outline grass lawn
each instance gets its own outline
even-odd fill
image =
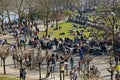
[[[5,75],[0,75],[0,80],[18,80],[20,79],[16,78],[9,77]]]
[[[63,38],[67,37],[73,39],[74,37],[74,33],[72,36],[69,32],[69,30],[72,29],[75,31],[79,30],[78,31],[84,30],[83,31],[83,35],[84,35],[88,38],[90,33],[86,30],[88,29],[92,29],[91,28],[95,31],[98,31],[99,33],[99,34],[103,33],[103,31],[99,31],[97,29],[90,27],[85,28],[87,29],[81,28],[77,28],[73,27],[73,23],[71,22],[63,22],[59,23],[59,26],[61,26],[61,29],[55,30],[54,30],[56,26],[54,26],[50,28],[49,28],[48,32],[49,34],[52,33],[54,34],[50,37]],[[60,35],[61,32],[64,32],[66,34],[64,35]],[[41,32],[40,35],[45,34],[45,32]],[[79,25],[79,24],[78,23],[78,25]]]

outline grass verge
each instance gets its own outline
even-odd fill
[[[4,75],[0,75],[0,80],[20,80],[18,78],[8,77],[10,76]]]

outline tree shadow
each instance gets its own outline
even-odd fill
[[[47,78],[43,78],[40,80],[49,80]]]

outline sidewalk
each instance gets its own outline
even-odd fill
[[[110,74],[111,73],[107,72],[106,68],[110,67],[106,65],[108,64],[102,59],[102,60],[101,62],[98,56],[96,59],[92,61],[90,66],[94,64],[96,66],[97,66],[101,73],[101,76],[99,76],[103,79],[101,80],[109,80],[110,78]],[[12,62],[13,63],[11,60],[11,57],[9,56],[6,60],[6,72],[8,76],[15,77],[19,78],[19,69],[18,68],[14,69],[13,66]],[[27,73],[26,78],[26,80],[38,80],[39,78],[39,73],[37,72],[39,72],[37,68],[30,71],[27,67],[26,69]],[[57,67],[57,72],[55,74],[55,79],[51,79],[51,75],[48,79],[45,79],[46,73],[46,65],[42,65],[41,67],[42,73],[42,75],[41,75],[43,79],[41,80],[60,80],[59,77],[59,70]],[[4,67],[0,66],[0,74],[3,74],[3,68]],[[82,79],[83,75],[83,73],[78,80],[83,80],[83,77]],[[65,80],[69,80],[69,76],[65,76]],[[76,64],[77,64],[76,60],[75,63]],[[75,60],[77,59],[76,57]],[[98,63],[99,61],[99,65]],[[100,80],[99,78],[98,80]]]
[[[102,78],[102,80],[110,80],[110,74],[107,70],[109,67],[109,65],[107,61],[108,56],[97,56],[93,59],[94,60],[90,62],[90,66],[95,65],[99,69],[101,73],[100,78]],[[19,78],[19,69],[18,68],[16,69],[13,68],[13,63],[12,58],[10,55],[8,58],[7,56],[6,63],[6,72],[8,76],[15,77]],[[27,74],[26,78],[28,78],[25,80],[38,80],[39,78],[39,76],[38,69],[35,69],[31,71],[29,69],[25,69],[27,70]],[[46,74],[46,66],[44,65],[41,66],[42,74],[42,78],[45,78]],[[55,72],[55,79],[47,78],[49,79],[42,79],[45,80],[60,80],[59,77],[59,70],[56,74]],[[4,38],[9,38],[8,39],[8,42],[13,44],[15,41],[11,35],[10,39],[8,35],[7,37],[5,35]],[[79,57],[74,55],[74,56],[75,63],[73,64],[77,65],[78,63]],[[0,66],[0,74],[3,74],[3,67]],[[69,76],[65,76],[65,80],[69,80]],[[82,80],[82,78],[77,79],[80,80]],[[1,65],[1,61],[0,63]]]
[[[27,75],[26,76],[26,80],[38,80],[39,79],[39,75],[38,70],[34,70],[30,71],[31,70],[26,69]],[[12,77],[19,78],[19,70],[17,67],[16,69],[9,67],[11,66],[6,66],[6,72],[7,74],[5,75]],[[48,76],[50,77],[46,79],[46,77],[45,79],[46,74],[43,70],[42,73],[41,77],[42,75],[42,80],[60,80],[59,77],[59,73],[57,73],[59,72],[55,73],[55,79],[51,79],[51,76]],[[3,74],[3,68],[4,67],[0,66],[0,74]],[[65,80],[69,80],[69,76],[65,76]]]

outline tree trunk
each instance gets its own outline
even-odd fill
[[[39,68],[39,80],[41,80],[41,64],[40,63],[38,64]]]
[[[4,30],[3,28],[4,26],[4,24],[3,15],[1,15],[2,19],[1,21],[2,23],[1,28],[3,33]]]
[[[29,7],[29,11],[27,19],[28,25],[30,25],[30,17],[31,11],[30,13],[31,9]]]
[[[58,29],[58,21],[56,17],[56,29]]]
[[[32,68],[31,61],[30,59],[30,61],[30,72]]]
[[[20,64],[20,68],[19,69],[20,73],[21,74],[22,65],[22,59],[19,60]],[[21,75],[20,74],[20,77],[21,77]],[[21,80],[22,79],[20,79],[20,80]]]
[[[16,68],[15,58],[14,60],[13,58],[14,68]]]
[[[22,58],[20,61],[20,69],[22,69]]]
[[[49,71],[48,70],[49,68],[48,63],[48,59],[47,62],[47,74]]]
[[[1,67],[2,65],[2,57],[1,59]]]
[[[84,63],[84,80],[86,80],[86,68],[85,70],[86,66],[85,65],[87,64]]]
[[[48,35],[48,15],[47,13],[46,20],[46,38]]]
[[[12,56],[14,67],[15,69],[16,67],[16,60],[15,62],[16,58],[14,53]]]
[[[11,21],[9,11],[7,10],[8,19],[10,28],[12,29]]]
[[[5,63],[5,59],[3,59],[3,64],[4,76],[6,73]]]
[[[68,65],[66,63],[66,76],[68,76]]]
[[[89,62],[87,62],[87,74],[88,72],[87,76],[89,79]]]
[[[48,58],[49,60],[48,56],[48,52],[46,48],[46,58],[47,70],[47,74],[48,72],[49,67],[48,64]]]
[[[21,7],[23,3],[23,0],[21,0],[18,10],[18,27],[21,27],[21,19],[20,21],[21,15]]]
[[[113,71],[111,71],[111,80],[113,80]]]
[[[20,17],[21,19],[20,11],[18,11],[18,27],[21,27],[21,20]]]

